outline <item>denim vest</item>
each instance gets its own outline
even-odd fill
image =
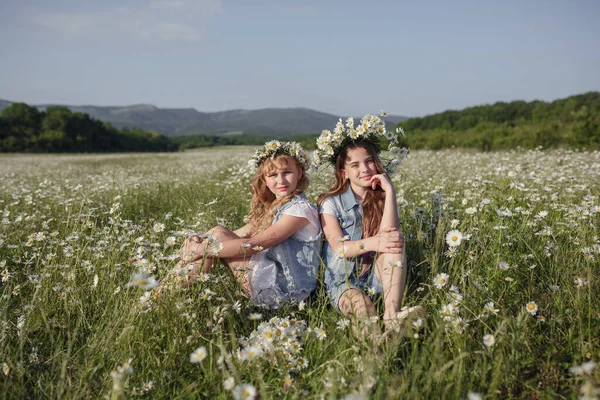
[[[322,241],[322,232],[319,226],[319,234],[310,241],[300,241],[293,235],[282,242],[257,254],[250,262],[249,281],[250,294],[255,304],[271,309],[280,307],[282,303],[289,301],[299,302],[306,299],[316,287]],[[297,203],[304,202],[314,209],[316,207],[311,204],[303,193],[294,197],[279,210],[273,220],[274,225],[288,208]]]
[[[361,277],[358,277],[362,267],[362,260],[365,255],[352,258],[343,258],[335,254],[330,244],[326,240],[323,245],[323,259],[326,265],[324,279],[327,289],[328,294],[333,305],[337,308],[339,297],[343,291],[349,288],[365,288],[372,285],[377,292],[381,291],[381,284],[376,280],[373,267],[370,272]],[[345,192],[330,198],[333,202],[338,214],[338,222],[344,236],[345,240],[352,241],[360,240],[362,237],[362,208],[358,203],[350,186]]]

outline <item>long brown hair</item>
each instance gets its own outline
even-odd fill
[[[304,192],[307,188],[309,184],[308,177],[302,165],[293,157],[286,155],[278,155],[273,158],[269,158],[262,162],[256,170],[255,175],[251,183],[252,196],[250,214],[248,221],[251,227],[252,237],[261,232],[271,225],[276,213],[283,205],[289,201],[296,195]],[[265,176],[278,168],[283,168],[289,166],[291,162],[302,174],[294,193],[279,200],[269,189],[266,183]]]
[[[350,184],[349,179],[344,179],[343,170],[347,160],[349,151],[354,149],[361,148],[365,149],[375,162],[377,173],[381,174],[386,172],[379,158],[379,151],[378,147],[369,142],[360,140],[351,142],[344,146],[336,158],[335,169],[335,180],[331,189],[326,192],[321,194],[318,199],[318,204],[321,205],[324,200],[328,198],[345,192],[348,188]],[[363,213],[363,228],[362,237],[367,238],[373,236],[378,233],[382,218],[385,201],[385,194],[381,188],[377,186],[376,190],[368,189],[362,203]]]

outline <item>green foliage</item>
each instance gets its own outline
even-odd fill
[[[44,112],[40,112],[35,108],[23,103],[15,103],[3,110],[0,116],[0,152],[115,152],[174,151],[178,149],[177,145],[164,136],[134,128],[119,130],[109,124],[90,118],[89,114],[79,113],[74,113],[65,107],[50,107]]]
[[[484,105],[457,111],[451,110],[421,118],[413,118],[399,123],[407,132],[407,146],[416,149],[424,148],[437,149],[456,147],[475,148],[485,151],[504,149],[544,147],[549,148],[562,147],[600,149],[600,92],[589,92],[584,94],[573,96],[548,103],[537,101],[528,102],[514,101],[509,103],[499,102],[492,105]]]

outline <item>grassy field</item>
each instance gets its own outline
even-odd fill
[[[600,152],[522,151],[483,153],[459,151],[413,152],[393,178],[397,188],[403,230],[406,236],[410,274],[406,305],[422,304],[429,314],[425,329],[377,346],[354,337],[345,320],[330,307],[322,286],[303,306],[270,311],[254,308],[236,287],[225,267],[203,277],[191,290],[163,291],[160,297],[129,283],[137,271],[161,281],[175,263],[179,247],[190,232],[202,232],[217,224],[238,228],[248,210],[250,171],[246,163],[252,148],[239,147],[170,154],[127,155],[0,155],[0,293],[0,365],[0,397],[5,398],[253,398],[324,399],[398,398],[600,398],[600,302]],[[311,172],[309,195],[312,200],[331,183],[330,171]]]

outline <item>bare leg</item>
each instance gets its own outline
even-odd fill
[[[391,254],[387,253],[381,254],[377,257],[375,265],[377,279],[382,283],[384,300],[384,321],[395,318],[397,313],[401,310],[402,301],[405,288],[407,272],[405,251],[399,254]],[[398,262],[401,262],[401,267],[398,267]]]
[[[420,318],[422,322],[426,319],[426,311],[420,306],[401,308],[405,288],[407,273],[407,265],[405,251],[399,254],[382,254],[377,258],[376,267],[376,276],[382,282],[384,293],[384,322],[386,329],[386,335],[397,333],[401,336],[405,335],[413,322]],[[422,324],[416,326],[422,326]]]
[[[378,338],[380,331],[377,323],[369,321],[369,317],[377,316],[377,312],[371,300],[363,293],[359,290],[355,289],[347,289],[341,296],[338,303],[338,307],[343,315],[352,319],[352,329],[355,336],[359,339],[366,339],[373,340]]]
[[[221,261],[229,268],[237,282],[239,283],[243,291],[247,294],[249,294],[248,278],[248,271],[249,257],[244,259],[229,259],[221,258]],[[194,282],[197,278],[198,271],[211,272],[216,264],[218,258],[208,256],[203,259],[193,263],[194,267],[189,276],[189,281]],[[233,232],[221,226],[216,226],[206,233],[212,235],[217,242],[225,242],[229,240],[239,239],[239,236]]]

